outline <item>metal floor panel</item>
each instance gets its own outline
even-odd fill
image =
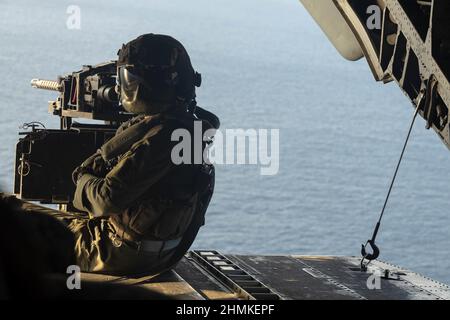
[[[310,300],[332,300],[337,299],[344,300],[365,299],[349,288],[314,270],[297,259],[290,256],[244,256],[230,255],[229,258],[234,261],[263,283],[270,288],[284,299],[288,299],[301,300],[305,299]]]
[[[81,277],[82,281],[97,282],[102,282],[125,285],[126,286],[137,286],[166,296],[173,299],[188,300],[204,300],[205,298],[192,288],[193,287],[174,271],[170,271],[157,276],[131,277],[119,277],[106,275],[87,273],[82,273]]]
[[[210,300],[235,300],[239,299],[237,294],[229,289],[219,281],[212,276],[201,267],[190,257],[186,257],[179,262],[174,271],[187,282],[204,298]]]
[[[360,272],[359,267],[360,258],[354,257],[308,256],[270,256],[221,254],[213,249],[189,252],[172,271],[155,277],[116,277],[94,274],[82,274],[82,280],[115,283],[142,287],[175,299],[200,300],[269,299],[298,300],[367,300],[425,300],[450,299],[450,287],[411,271],[384,262],[374,261],[369,267],[367,272]],[[368,285],[369,276],[380,286],[375,287]]]

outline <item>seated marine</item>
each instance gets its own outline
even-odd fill
[[[173,267],[189,249],[204,221],[204,217],[214,189],[214,167],[203,159],[199,164],[189,160],[177,165],[172,158],[172,150],[179,141],[172,141],[172,133],[178,129],[186,129],[193,137],[195,121],[201,121],[203,132],[219,128],[219,120],[215,115],[197,106],[195,98],[195,87],[201,85],[201,76],[193,68],[187,52],[180,42],[169,36],[153,34],[145,34],[122,46],[118,53],[116,90],[123,108],[136,116],[120,126],[115,136],[73,172],[73,177],[76,187],[73,204],[75,208],[88,213],[88,217],[73,219],[68,226],[75,233],[76,243],[75,247],[77,262],[82,271],[119,275],[128,274],[158,274]],[[213,141],[202,139],[202,151]],[[193,138],[190,145],[194,151]]]

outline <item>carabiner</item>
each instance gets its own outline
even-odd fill
[[[370,261],[377,259],[380,253],[380,251],[374,240],[368,240],[365,245],[363,243],[362,245],[361,252],[363,259],[366,259]],[[372,253],[367,253],[366,248],[369,245],[371,247],[372,251]]]

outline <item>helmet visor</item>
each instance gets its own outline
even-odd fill
[[[119,67],[118,74],[118,83],[120,87],[120,92],[121,98],[128,100],[135,100],[139,87],[141,84],[145,86],[145,80],[132,72],[129,67],[123,66]]]

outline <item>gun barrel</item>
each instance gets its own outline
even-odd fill
[[[36,79],[32,79],[31,81],[31,85],[33,88],[49,90],[54,91],[62,91],[62,86],[56,81],[50,80]]]

